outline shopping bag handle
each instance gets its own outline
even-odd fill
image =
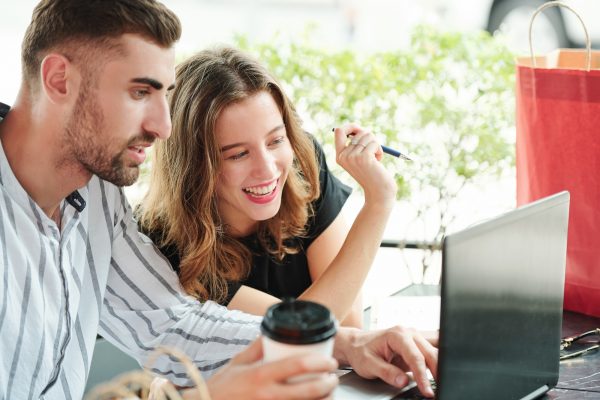
[[[529,38],[530,54],[533,68],[536,68],[536,63],[533,49],[532,36],[532,29],[534,20],[538,14],[548,8],[555,7],[563,7],[569,10],[578,18],[582,25],[585,33],[585,40],[587,53],[586,56],[586,70],[590,72],[591,66],[591,42],[589,36],[588,31],[585,24],[583,20],[577,12],[572,8],[566,4],[560,1],[550,1],[538,7],[532,16],[530,21],[529,30]]]

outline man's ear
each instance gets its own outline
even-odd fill
[[[56,53],[51,53],[44,57],[42,61],[40,70],[41,76],[41,88],[49,99],[55,103],[63,103],[68,102],[75,94],[79,79],[75,66],[64,56]]]

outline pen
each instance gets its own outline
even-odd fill
[[[381,145],[383,152],[390,155],[400,158],[407,161],[412,161],[412,159],[400,152],[384,145]]]
[[[396,150],[391,148],[384,145],[381,145],[382,149],[383,152],[392,156],[400,158],[407,161],[412,161],[412,159],[407,156],[399,151]],[[334,128],[331,130],[333,131],[336,129]]]

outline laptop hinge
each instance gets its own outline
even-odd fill
[[[541,396],[550,390],[550,387],[547,385],[545,385],[526,396],[520,399],[523,400],[532,400],[537,398]]]

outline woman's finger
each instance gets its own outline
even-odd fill
[[[354,140],[359,138],[366,133],[367,133],[362,127],[355,123],[348,123],[334,129],[336,150],[336,154],[340,155],[344,149],[348,147],[348,138],[351,138],[350,141]]]
[[[367,154],[374,154],[377,160],[381,160],[383,153],[381,147],[373,134],[367,132],[363,132],[365,133],[358,134],[352,137],[349,143],[344,151],[344,155],[358,155],[364,152]]]

